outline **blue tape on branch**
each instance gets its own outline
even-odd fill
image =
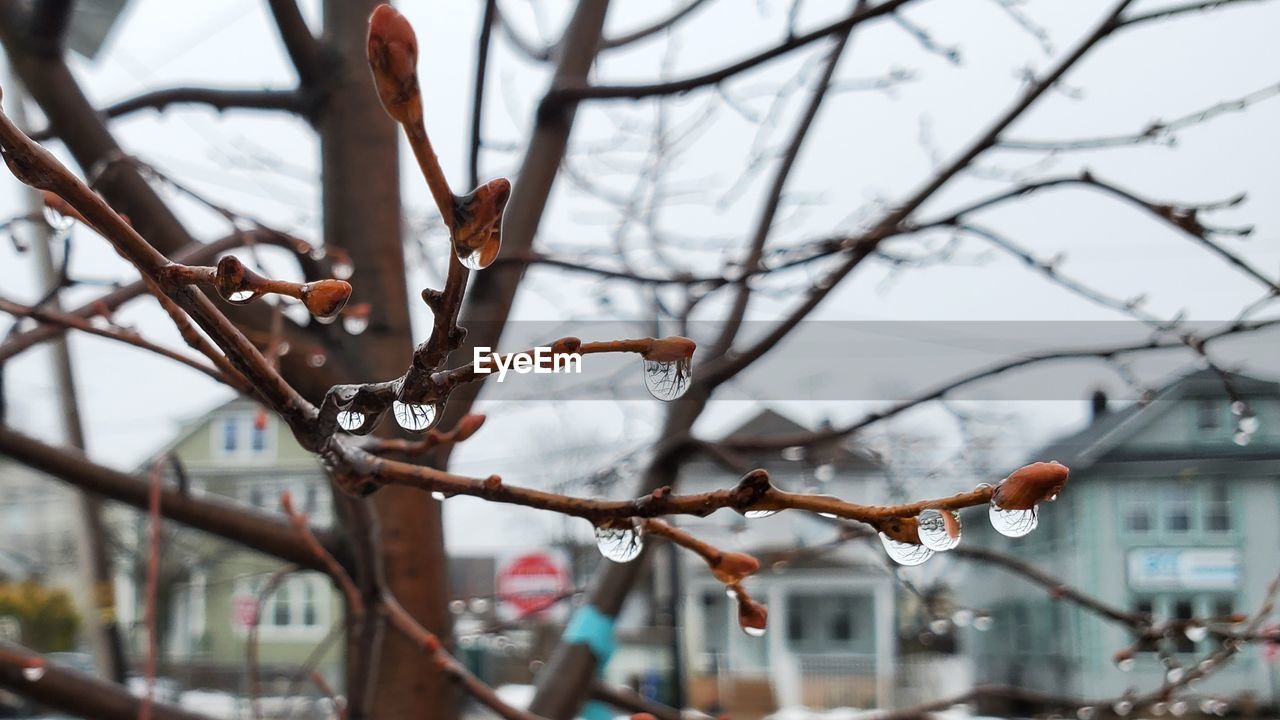
[[[616,716],[615,712],[607,705],[598,701],[588,701],[584,706],[580,715],[583,720],[613,720]]]
[[[596,658],[597,670],[602,670],[616,649],[616,641],[614,635],[614,618],[604,614],[592,605],[584,605],[576,610],[567,627],[562,638],[563,642],[587,644]]]

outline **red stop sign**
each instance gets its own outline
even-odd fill
[[[570,588],[568,574],[563,564],[550,554],[542,552],[531,552],[514,557],[501,567],[496,580],[496,589],[499,601],[518,618],[538,614],[554,606]]]

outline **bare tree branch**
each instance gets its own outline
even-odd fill
[[[647,25],[615,37],[604,38],[601,43],[601,51],[625,47],[654,35],[670,29],[677,25],[684,19],[706,4],[708,0],[687,0],[684,4],[678,7],[665,17],[658,19]]]
[[[307,25],[295,0],[268,0],[268,4],[281,38],[301,83],[306,88],[315,89],[321,73],[321,46]]]

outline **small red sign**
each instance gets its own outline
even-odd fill
[[[233,621],[236,625],[247,627],[255,624],[257,609],[257,600],[252,596],[237,596],[233,598]]]
[[[545,552],[530,552],[513,557],[500,568],[496,580],[496,589],[499,601],[508,614],[521,618],[538,615],[558,604],[571,588],[567,570],[559,557]]]

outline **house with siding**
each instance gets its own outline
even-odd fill
[[[1205,370],[1182,376],[1156,393],[1150,401],[1112,411],[1103,397],[1095,397],[1093,416],[1085,427],[1035,452],[1033,460],[1057,460],[1072,468],[1070,484],[1032,534],[1015,540],[998,535],[986,523],[966,523],[965,542],[1003,549],[1110,605],[1162,619],[1219,618],[1254,611],[1262,604],[1266,588],[1280,568],[1280,383],[1233,375],[1229,381],[1248,407],[1234,403],[1216,372]],[[957,590],[964,605],[989,609],[994,622],[989,633],[968,633],[963,642],[973,660],[977,681],[1056,690],[1060,694],[1087,697],[1119,696],[1129,688],[1158,688],[1169,670],[1155,645],[1137,648],[1133,663],[1115,664],[1115,653],[1134,644],[1125,627],[1050,598],[1045,592],[994,567],[977,566]],[[1247,648],[1229,665],[1198,684],[1195,693],[1276,703],[1277,669],[1258,648]],[[1194,633],[1165,640],[1162,649],[1184,667],[1193,667],[1218,641]]]

